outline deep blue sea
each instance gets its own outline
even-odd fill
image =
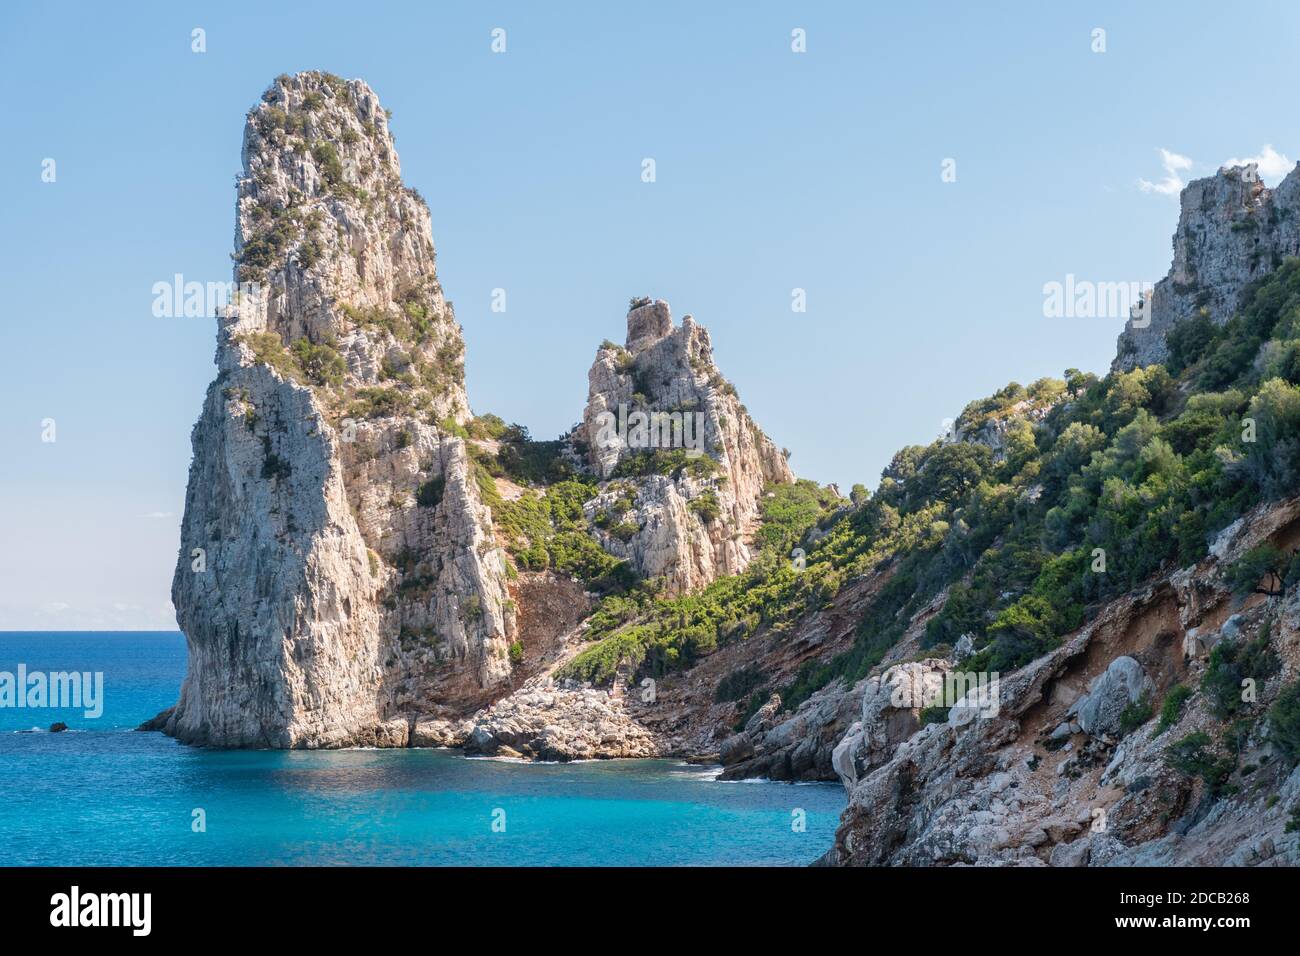
[[[0,865],[804,865],[829,848],[846,797],[838,784],[719,783],[713,770],[665,760],[540,764],[460,757],[456,752],[430,750],[218,751],[189,748],[157,733],[137,733],[132,728],[175,702],[186,665],[184,637],[178,633],[106,632],[0,632],[0,672],[98,671],[104,674],[103,715],[90,720],[79,710],[0,707]],[[48,733],[55,720],[67,723],[70,732]],[[196,810],[201,810],[206,829],[195,833]],[[791,825],[801,812],[807,828],[800,833]]]

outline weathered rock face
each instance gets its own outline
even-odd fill
[[[462,718],[498,700],[551,659],[577,621],[546,606],[553,597],[587,613],[590,599],[564,581],[517,579],[497,541],[474,453],[461,428],[471,417],[463,383],[463,340],[436,274],[428,208],[418,194],[403,186],[386,113],[365,83],[307,72],[278,79],[247,117],[237,203],[236,274],[242,293],[218,321],[217,374],[193,434],[194,453],[173,596],[191,654],[179,704],[150,724],[187,741],[222,746],[316,747],[464,743],[477,725],[533,754],[632,755],[651,752],[648,736],[614,706],[560,689],[507,704],[471,725]],[[759,431],[713,363],[708,334],[688,317],[675,329],[665,303],[644,301],[629,314],[627,348],[603,348],[592,371],[587,426],[599,424],[602,410],[675,414],[660,445],[586,443],[593,469],[608,482],[586,509],[602,546],[679,593],[743,568],[765,483],[793,480],[782,453]],[[624,473],[618,467],[642,450],[675,453],[669,468],[641,457]],[[542,719],[547,706],[557,715],[527,741],[520,728]],[[624,731],[590,738],[586,718]],[[552,723],[573,732],[542,734]]]
[[[1226,322],[1236,309],[1243,286],[1275,269],[1285,257],[1300,254],[1300,176],[1295,169],[1274,189],[1264,187],[1254,163],[1244,167],[1222,169],[1214,176],[1192,181],[1182,190],[1179,223],[1173,239],[1174,258],[1169,274],[1154,286],[1148,314],[1129,321],[1119,338],[1115,369],[1126,370],[1162,361],[1169,355],[1164,339],[1173,326],[1203,310],[1217,325]]]
[[[592,470],[602,479],[619,478],[587,506],[588,517],[596,519],[601,546],[648,576],[664,578],[670,592],[688,591],[743,569],[751,556],[744,539],[758,517],[758,503],[766,484],[794,481],[785,456],[759,429],[715,365],[708,332],[688,315],[675,328],[666,301],[636,300],[627,317],[626,347],[606,343],[599,351],[589,375],[589,396],[580,432]]]
[[[186,741],[226,746],[321,747],[356,745],[404,746],[420,708],[485,703],[509,677],[514,618],[503,555],[493,539],[490,512],[481,501],[464,441],[448,433],[470,416],[463,386],[462,336],[436,277],[427,206],[404,186],[384,111],[367,85],[314,72],[280,78],[247,116],[236,233],[237,279],[260,286],[219,319],[216,378],[192,437],[194,451],[172,598],[189,645],[189,671],[177,706],[161,719],[162,728]]]
[[[949,662],[940,658],[894,665],[878,676],[864,680],[860,695],[862,705],[859,720],[853,724],[833,752],[833,766],[848,788],[870,770],[889,759],[898,745],[912,736],[921,726],[921,715],[927,700],[941,697],[944,677],[950,668]]]
[[[1300,865],[1300,834],[1286,832],[1287,817],[1300,806],[1300,774],[1272,743],[1265,713],[1277,694],[1300,674],[1300,590],[1279,599],[1236,602],[1221,580],[1221,569],[1263,541],[1290,543],[1300,534],[1300,498],[1261,506],[1222,533],[1209,557],[1110,604],[1059,648],[998,681],[996,707],[983,714],[951,712],[946,722],[918,725],[899,720],[898,707],[881,706],[883,687],[914,681],[943,662],[921,661],[910,675],[889,670],[864,691],[862,716],[836,749],[833,762],[850,796],[834,845],[824,862],[863,865]],[[1201,680],[1206,671],[1205,646],[1267,634],[1277,667],[1259,675],[1258,700],[1226,721],[1215,714]],[[1241,734],[1227,789],[1212,794],[1205,781],[1170,765],[1170,745],[1200,731],[1216,739],[1233,719]],[[1190,690],[1168,727],[1150,716],[1127,728],[1120,716],[1145,700],[1154,707],[1177,685]],[[1225,755],[1213,748],[1203,758],[1213,763]]]
[[[780,714],[781,698],[776,694],[748,721],[742,731],[725,740],[719,749],[719,760],[725,767],[719,779],[730,780],[753,778],[787,781],[835,779],[833,756],[842,734],[852,723],[861,693],[861,685],[849,690],[838,680],[816,692],[790,715]]]

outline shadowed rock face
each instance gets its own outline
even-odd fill
[[[1130,320],[1119,337],[1115,368],[1122,371],[1164,361],[1168,354],[1165,338],[1174,325],[1197,314],[1202,308],[1217,325],[1226,322],[1236,309],[1243,287],[1278,267],[1284,258],[1300,254],[1300,176],[1295,169],[1274,189],[1268,189],[1259,180],[1256,164],[1220,170],[1216,175],[1190,182],[1181,192],[1179,224],[1173,238],[1174,258],[1168,275],[1153,287],[1148,326],[1142,328]]]
[[[627,317],[626,346],[602,345],[589,374],[589,395],[581,430],[591,468],[598,477],[621,479],[588,506],[591,515],[606,514],[625,527],[638,529],[630,537],[602,534],[601,545],[649,577],[664,577],[671,592],[688,591],[743,569],[751,557],[745,538],[758,519],[758,503],[767,484],[794,481],[783,452],[760,430],[714,362],[709,333],[689,315],[675,328],[667,302],[646,299],[635,302]],[[640,456],[689,452],[686,467],[663,474],[648,474],[633,466]],[[638,415],[645,424],[645,440],[637,438]]]
[[[315,73],[280,78],[247,117],[237,211],[236,278],[260,286],[257,296],[244,296],[219,320],[216,378],[191,437],[194,450],[173,597],[189,646],[189,671],[177,706],[160,720],[163,729],[186,741],[225,746],[320,747],[355,745],[401,746],[420,707],[485,702],[510,675],[508,648],[515,626],[505,569],[463,440],[449,433],[470,417],[464,389],[461,333],[437,280],[428,210],[419,196],[403,186],[385,112],[366,84]]]

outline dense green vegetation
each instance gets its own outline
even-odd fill
[[[1236,765],[1236,761],[1231,757],[1219,757],[1211,749],[1213,742],[1205,732],[1196,732],[1183,738],[1168,748],[1165,753],[1166,762],[1174,769],[1188,777],[1198,777],[1203,780],[1210,795],[1216,796],[1227,789],[1228,780]]]
[[[683,473],[698,478],[712,477],[718,470],[717,461],[708,455],[679,448],[667,449],[645,449],[623,456],[614,471],[614,477],[638,477],[656,474],[679,478]]]
[[[688,504],[689,510],[696,514],[707,524],[717,520],[721,513],[720,502],[715,491],[710,488],[704,490],[701,494],[690,500]]]
[[[1238,594],[1261,593],[1272,596],[1280,595],[1300,578],[1300,555],[1288,555],[1276,546],[1266,542],[1248,551],[1227,570],[1226,578]]]
[[[1143,698],[1126,706],[1121,713],[1119,723],[1119,732],[1121,737],[1126,736],[1147,722],[1153,716],[1153,708],[1149,698]]]
[[[294,342],[290,351],[307,381],[318,386],[342,384],[347,368],[346,362],[333,341],[316,344],[305,338],[300,338]]]
[[[956,425],[965,441],[906,447],[893,458],[873,496],[855,487],[854,506],[826,518],[830,505],[803,482],[765,500],[760,555],[742,575],[717,581],[699,593],[667,601],[646,599],[642,590],[607,603],[590,631],[598,642],[569,664],[570,675],[598,681],[608,679],[621,662],[648,673],[684,666],[726,641],[742,638],[762,626],[780,628],[804,611],[822,606],[848,581],[875,570],[884,580],[861,621],[853,647],[835,659],[809,665],[780,693],[789,709],[836,677],[853,681],[868,673],[899,638],[913,615],[947,588],[947,600],[925,628],[924,645],[931,648],[971,634],[977,652],[967,668],[1007,672],[1048,651],[1106,601],[1131,590],[1161,570],[1201,559],[1214,535],[1254,504],[1293,491],[1300,462],[1300,261],[1292,260],[1245,291],[1241,312],[1222,328],[1198,319],[1173,337],[1171,367],[1156,365],[1099,378],[1071,369],[1064,379],[1010,386],[964,410]],[[801,570],[788,553],[801,542],[807,557]]]
[[[350,322],[360,327],[386,332],[399,342],[413,346],[430,344],[436,329],[448,319],[443,313],[432,309],[427,302],[433,291],[413,288],[403,294],[400,300],[386,308],[376,307],[361,308],[342,303],[341,309]],[[427,364],[420,356],[411,356],[415,378],[431,388],[463,379],[463,343],[456,337],[442,345]]]
[[[492,511],[497,530],[506,540],[508,550],[521,569],[537,571],[549,569],[574,576],[595,590],[607,593],[621,592],[635,584],[635,576],[627,563],[605,552],[590,535],[582,505],[597,494],[598,489],[590,480],[567,479],[549,487],[543,496],[529,488],[515,501],[506,501],[496,492],[494,480],[481,458],[476,458],[481,489]]]
[[[507,425],[499,416],[489,414],[476,417],[465,427],[446,422],[445,429],[471,441],[470,452],[481,497],[492,510],[495,526],[520,569],[535,571],[550,570],[574,576],[594,590],[606,594],[623,592],[637,583],[629,563],[608,554],[593,538],[582,506],[601,491],[594,479],[579,475],[563,455],[564,441],[532,441],[526,428],[516,424]],[[504,500],[496,486],[496,478],[506,478],[526,488],[515,501]],[[496,441],[496,451],[477,442]]]
[[[773,497],[764,500],[762,507],[763,524],[756,533],[756,541],[761,548],[787,555],[809,528],[814,526],[836,507],[843,503],[834,493],[802,478],[792,485],[783,485],[768,489]]]
[[[308,383],[320,386],[341,384],[346,370],[346,363],[333,341],[314,343],[304,337],[296,340],[291,347],[286,349],[279,335],[274,332],[258,332],[245,334],[242,340],[251,348],[257,361],[275,368],[285,377],[299,383]]]
[[[752,664],[738,669],[727,675],[719,682],[715,691],[715,702],[733,702],[746,698],[767,683],[767,675]]]
[[[518,484],[531,485],[548,485],[575,477],[575,469],[562,455],[565,444],[564,440],[544,441],[532,441],[528,439],[527,430],[523,430],[521,439],[502,440],[493,461],[494,475],[507,477]]]
[[[796,484],[772,486],[761,505],[771,544],[763,547],[743,574],[718,579],[698,593],[666,598],[659,594],[654,582],[647,582],[616,598],[607,598],[593,618],[587,633],[594,643],[567,665],[564,675],[597,682],[610,680],[621,663],[654,676],[692,664],[724,643],[745,639],[764,625],[778,627],[788,623],[804,608],[825,597],[818,591],[810,592],[806,602],[797,597],[801,578],[783,546],[797,536],[796,526],[806,531],[805,519],[822,517],[836,498],[807,480]]]
[[[234,257],[239,266],[238,277],[241,282],[252,282],[264,280],[269,268],[282,262],[288,249],[300,236],[301,230],[291,214],[276,213],[272,221],[252,234]]]
[[[346,414],[353,419],[365,419],[391,416],[404,413],[412,408],[411,395],[395,387],[375,387],[363,387],[356,389],[347,407]]]
[[[445,478],[440,475],[421,484],[417,490],[416,497],[417,505],[421,507],[436,507],[441,501],[445,488]]]
[[[346,186],[343,167],[335,146],[327,141],[321,141],[314,144],[311,149],[312,156],[319,166],[322,177],[332,193],[343,190]]]

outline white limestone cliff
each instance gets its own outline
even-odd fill
[[[314,72],[279,78],[247,118],[238,190],[235,276],[256,286],[219,320],[216,380],[210,387],[192,439],[194,448],[173,597],[189,647],[189,670],[178,704],[154,724],[185,741],[222,746],[325,747],[356,745],[403,746],[422,709],[484,704],[510,676],[509,646],[515,626],[504,554],[496,545],[464,442],[452,433],[470,416],[463,383],[462,336],[436,277],[428,208],[404,185],[385,112],[367,84]]]

